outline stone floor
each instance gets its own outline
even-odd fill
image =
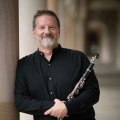
[[[98,76],[99,81],[100,85],[100,89],[101,93],[99,102],[93,107],[95,107],[96,115],[96,120],[120,120],[120,74],[109,74],[105,75],[102,75]]]

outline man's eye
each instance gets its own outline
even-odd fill
[[[40,30],[42,30],[46,27],[39,27]]]
[[[51,30],[54,30],[56,28],[54,27],[50,27]]]

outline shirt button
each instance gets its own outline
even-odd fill
[[[50,92],[51,95],[54,93]]]
[[[52,78],[49,78],[50,81]]]
[[[50,66],[52,64],[47,64]]]

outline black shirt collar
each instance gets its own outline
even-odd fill
[[[60,50],[62,48],[60,44],[55,48],[54,48],[52,52],[53,52],[54,55],[57,54]],[[40,52],[39,49],[37,51],[39,52],[41,56],[44,56],[44,54],[41,50]]]

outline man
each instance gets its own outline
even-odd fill
[[[62,48],[58,42],[60,34],[60,23],[58,18],[55,13],[49,10],[38,10],[35,15],[33,19],[33,31],[34,37],[38,44],[38,50],[32,54],[25,57],[18,61],[16,76],[15,91],[15,98],[17,109],[22,112],[34,115],[34,120],[55,120],[59,119],[68,120],[95,120],[95,113],[93,107],[94,104],[98,102],[99,98],[99,85],[93,70],[89,75],[83,88],[79,91],[79,95],[72,99],[67,102],[67,97],[86,70],[90,63],[87,57],[80,51]]]

